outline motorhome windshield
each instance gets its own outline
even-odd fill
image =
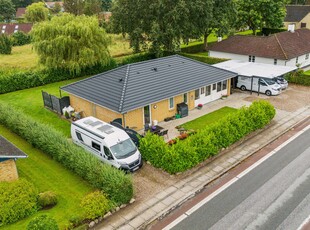
[[[136,147],[130,138],[126,140],[122,141],[111,147],[111,150],[114,156],[119,159],[125,158],[135,153],[136,151]]]
[[[272,85],[276,83],[277,82],[273,79],[264,79],[265,81],[268,85]]]

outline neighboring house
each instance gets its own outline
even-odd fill
[[[178,113],[177,109],[177,105],[184,102],[188,105],[188,109],[192,111],[199,103],[204,104],[219,99],[223,95],[230,95],[230,79],[235,77],[236,73],[224,70],[184,57],[177,55],[126,65],[74,83],[60,88],[69,93],[71,106],[78,111],[83,111],[83,116],[94,116],[104,121],[109,122],[117,118],[121,118],[124,126],[135,127],[136,131],[142,129],[145,124],[150,124],[153,120],[161,121]]]
[[[0,182],[3,181],[10,181],[18,179],[18,174],[15,162],[17,158],[25,158],[28,156],[10,142],[6,139],[4,137],[0,136]]]
[[[310,65],[310,60],[309,56],[310,52],[310,29],[299,29],[293,32],[287,31],[278,33],[268,36],[252,36],[236,35],[212,45],[209,50],[209,56],[214,57],[245,61],[288,66],[296,66],[305,67]]]
[[[51,10],[53,10],[56,4],[59,4],[61,8],[61,12],[64,12],[64,8],[63,5],[64,3],[60,1],[55,1],[57,2],[44,2],[47,8]]]
[[[285,18],[284,20],[284,24],[287,29],[289,25],[294,25],[295,27],[295,29],[306,28],[310,29],[310,5],[287,5],[286,8],[287,13]]]
[[[23,20],[24,19],[25,11],[26,13],[26,8],[17,8],[16,14],[15,18],[18,20]]]
[[[29,33],[31,31],[33,23],[5,23],[4,24],[0,24],[0,34],[5,34],[10,35],[19,31],[25,33]]]

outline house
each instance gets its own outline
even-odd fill
[[[16,14],[15,18],[18,20],[20,20],[24,19],[25,11],[26,13],[26,8],[17,8]]]
[[[4,24],[0,24],[0,34],[5,34],[10,35],[19,31],[25,33],[29,33],[31,31],[32,27],[33,24],[31,23],[2,23]]]
[[[128,126],[137,130],[142,129],[145,124],[150,124],[155,120],[160,122],[177,114],[177,105],[184,102],[188,105],[188,110],[192,110],[199,104],[205,104],[220,98],[224,95],[230,95],[230,79],[235,77],[236,73],[224,70],[178,55],[170,56],[126,65],[71,84],[63,87],[60,89],[70,94],[70,105],[78,111],[83,111],[83,116],[93,116],[107,122],[111,121],[118,118],[122,119],[123,126]]]
[[[28,156],[6,139],[4,137],[0,136],[0,182],[3,181],[10,181],[18,179],[18,174],[16,166],[15,161],[20,158],[25,158]]]
[[[59,11],[64,12],[64,5],[63,7],[64,3],[61,1],[55,1],[53,2],[44,2],[46,7],[50,10],[53,10],[54,9],[56,4],[60,4],[59,5],[61,8],[61,10]]]
[[[287,5],[286,8],[286,12],[287,12],[286,16],[284,20],[284,24],[286,28],[288,28],[290,24],[295,26],[295,29],[306,28],[310,29],[310,5]]]
[[[245,61],[288,66],[294,66],[305,67],[310,65],[309,52],[310,54],[310,30],[305,28],[292,31],[287,31],[274,34],[267,36],[252,36],[236,35],[212,45],[209,50],[209,55],[214,57]]]

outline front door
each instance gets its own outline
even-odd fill
[[[151,124],[151,116],[150,109],[150,105],[146,106],[144,108],[144,124]]]

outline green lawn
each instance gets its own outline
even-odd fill
[[[202,116],[196,119],[189,122],[185,123],[179,126],[183,127],[188,130],[198,130],[208,125],[218,121],[229,114],[233,113],[237,111],[237,109],[229,107],[228,108],[227,106],[220,109]]]
[[[310,70],[306,71],[305,70],[304,74],[310,76]]]
[[[6,230],[25,229],[30,220],[35,217],[42,214],[46,214],[55,218],[60,228],[63,229],[69,224],[69,219],[73,216],[79,214],[80,210],[79,204],[83,196],[94,190],[90,185],[79,177],[68,170],[49,156],[34,148],[24,140],[4,127],[0,125],[0,134],[9,140],[28,155],[28,158],[24,159],[17,159],[17,166],[20,178],[25,178],[36,186],[40,192],[48,191],[52,191],[56,193],[58,197],[58,204],[53,208],[48,210],[40,211],[34,215],[20,221],[14,224],[2,227],[0,227],[0,230]]]
[[[61,119],[59,115],[43,107],[43,101],[41,92],[42,90],[46,91],[51,94],[59,97],[59,87],[76,81],[83,78],[79,78],[77,79],[67,80],[46,85],[34,88],[22,90],[0,95],[0,100],[9,104],[23,111],[23,112],[39,122],[47,124],[53,127],[63,133],[66,137],[70,137],[70,122],[64,119]],[[66,95],[62,91],[62,96]]]

